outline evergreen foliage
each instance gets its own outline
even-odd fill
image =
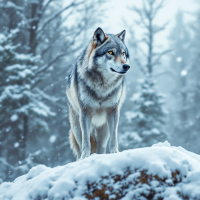
[[[40,90],[34,88],[35,83],[35,73],[38,68],[38,64],[41,62],[40,57],[35,57],[29,54],[16,53],[19,45],[13,45],[13,41],[19,31],[18,29],[14,29],[10,33],[0,34],[0,110],[1,108],[0,117],[1,125],[0,140],[2,143],[0,144],[1,156],[4,157],[8,167],[7,171],[12,171],[9,166],[17,166],[23,163],[26,157],[26,143],[28,134],[32,134],[36,130],[41,133],[48,132],[48,126],[44,119],[46,118],[55,115],[44,102],[44,98],[49,98],[48,95]]]
[[[133,7],[133,11],[137,13],[140,17],[141,21],[140,27],[144,29],[145,33],[142,39],[148,51],[144,53],[142,49],[139,45],[136,45],[136,52],[139,50],[143,52],[143,56],[147,63],[143,63],[135,56],[135,61],[140,68],[144,76],[140,86],[140,90],[135,96],[134,94],[132,111],[126,113],[128,120],[130,121],[129,126],[131,126],[130,130],[121,136],[121,145],[120,145],[122,149],[134,148],[138,147],[151,146],[152,144],[166,140],[167,134],[164,128],[165,123],[166,119],[166,112],[164,108],[164,100],[163,95],[157,92],[155,86],[154,67],[160,64],[160,60],[162,56],[169,52],[169,50],[163,51],[158,53],[154,50],[156,46],[155,43],[155,35],[164,29],[166,25],[158,26],[154,24],[155,19],[159,10],[163,7],[165,1],[155,0],[144,0],[142,8]]]
[[[106,2],[103,0],[98,0],[94,3],[92,0],[80,1],[66,1],[60,0],[34,1],[19,0],[15,1],[0,1],[0,83],[0,132],[0,181],[9,181],[20,175],[24,174],[28,169],[36,163],[47,165],[52,167],[65,164],[75,159],[70,149],[68,138],[69,126],[68,119],[67,100],[65,92],[66,83],[65,78],[73,64],[75,58],[83,47],[86,41],[90,39],[97,24],[102,17],[102,11],[101,6]],[[2,34],[6,28],[7,33]],[[12,31],[18,27],[18,30]],[[75,21],[77,23],[70,23]]]
[[[186,134],[187,145],[188,143],[190,144],[190,148],[192,151],[196,151],[200,154],[199,140],[198,142],[200,130],[200,108],[199,104],[200,100],[200,84],[199,80],[200,74],[200,33],[199,35],[200,29],[200,8],[195,14],[195,23],[192,23],[192,27],[193,35],[191,47],[192,47],[191,58],[192,61],[190,66],[188,68],[188,74],[187,78],[188,83],[188,87],[186,91],[188,94],[188,100],[187,98],[188,103],[187,105],[188,119],[187,127],[188,133],[190,130],[190,134]]]
[[[135,94],[132,99],[133,104],[133,111],[126,112],[126,116],[130,123],[132,127],[132,132],[128,132],[127,138],[123,136],[122,139],[126,139],[129,141],[123,141],[123,144],[125,144],[124,148],[132,148],[150,146],[159,141],[165,141],[167,137],[167,134],[162,126],[165,125],[165,118],[167,113],[164,108],[164,96],[156,91],[155,86],[155,81],[151,77],[147,76],[142,81],[140,86],[141,86],[140,92]]]
[[[188,127],[187,125],[189,121],[189,115],[188,108],[189,104],[188,97],[189,93],[188,88],[189,84],[188,80],[188,76],[189,68],[191,60],[191,48],[190,50],[191,42],[191,38],[190,33],[187,26],[185,26],[183,11],[179,11],[176,15],[175,24],[170,34],[170,44],[174,50],[170,56],[170,64],[171,72],[173,75],[171,83],[173,87],[173,92],[176,98],[172,99],[172,105],[170,108],[170,116],[169,120],[172,125],[170,128],[170,132],[177,133],[173,135],[174,140],[178,142],[176,143],[181,146],[186,147],[185,145],[187,141],[186,137],[181,137],[184,135],[188,135]]]

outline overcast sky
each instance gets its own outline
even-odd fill
[[[105,16],[103,21],[99,26],[104,29],[105,32],[113,33],[117,33],[125,29],[127,29],[126,28],[122,21],[122,17],[125,19],[128,24],[132,25],[134,20],[137,16],[131,11],[127,8],[131,8],[134,4],[134,6],[141,6],[141,4],[142,0],[111,0],[106,3],[105,8],[107,9],[105,13]],[[168,21],[170,23],[169,24],[164,32],[157,34],[157,41],[162,41],[163,45],[167,45],[167,42],[166,37],[168,37],[170,31],[174,24],[173,22],[175,18],[176,12],[180,9],[187,12],[195,12],[197,5],[194,0],[166,0],[166,6],[160,11],[156,22],[159,24],[163,24]],[[185,20],[188,21],[192,19],[190,14],[186,14],[185,16]],[[140,30],[138,30],[135,27],[136,33]]]

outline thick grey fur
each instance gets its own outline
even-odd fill
[[[118,153],[118,148],[117,133],[120,109],[125,97],[125,75],[127,70],[124,70],[123,65],[128,63],[129,56],[128,49],[124,43],[125,35],[125,31],[123,31],[117,35],[104,33],[100,27],[95,32],[93,38],[77,59],[75,64],[67,80],[67,88],[66,93],[68,98],[70,125],[71,125],[70,136],[70,145],[77,159],[82,159],[88,156],[92,153],[106,153],[107,142],[110,136],[110,142],[109,149],[110,153]],[[112,51],[112,55],[108,54]]]

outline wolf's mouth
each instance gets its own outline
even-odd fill
[[[110,68],[112,71],[120,74],[125,74],[127,72],[118,72],[116,71],[112,68]]]

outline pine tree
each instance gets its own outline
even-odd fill
[[[26,154],[29,155],[27,162],[32,161],[50,166],[55,166],[69,162],[75,159],[70,149],[67,135],[69,131],[67,101],[65,91],[65,78],[77,54],[85,42],[85,36],[90,37],[88,31],[92,31],[95,25],[102,17],[101,6],[105,1],[99,0],[94,3],[91,1],[77,1],[67,2],[63,4],[63,0],[33,1],[20,0],[0,1],[0,33],[3,32],[5,27],[10,31],[20,25],[20,31],[14,39],[13,44],[20,44],[15,52],[29,54],[33,57],[40,55],[43,63],[37,64],[38,70],[33,72],[31,92],[37,95],[36,99],[38,99],[50,108],[56,115],[56,117],[45,117],[45,121],[33,113],[24,117],[28,119],[28,127],[27,129],[28,135],[27,139],[23,140],[26,144]],[[13,132],[17,125],[9,120],[4,127],[11,127],[9,133]],[[5,135],[2,145],[10,144],[10,134]],[[66,22],[76,19],[76,24],[72,25]],[[17,141],[12,140],[12,143],[19,145],[18,139],[16,136]],[[15,151],[16,160],[22,160],[17,158],[18,151]],[[18,118],[17,123],[22,119],[17,114]],[[43,134],[49,127],[48,134]],[[5,160],[0,159],[0,164],[4,161]],[[5,158],[8,157],[4,151]],[[6,181],[11,179],[3,179]],[[0,156],[1,158],[1,149]]]
[[[126,148],[133,148],[139,147],[150,146],[155,143],[159,141],[165,141],[167,133],[164,131],[163,126],[165,123],[165,117],[167,113],[164,109],[164,99],[163,95],[157,92],[155,88],[155,82],[152,78],[147,76],[142,80],[140,92],[135,94],[132,99],[133,104],[134,112],[131,111],[126,113],[126,115],[130,122],[133,128],[133,132],[129,132],[124,139],[127,139],[128,141]]]
[[[172,99],[172,103],[173,107],[171,105],[170,114],[170,131],[173,135],[171,143],[175,143],[185,148],[187,148],[186,144],[188,140],[187,136],[190,131],[188,125],[190,119],[188,110],[190,103],[188,100],[188,97],[190,92],[188,78],[188,74],[190,70],[191,54],[191,39],[188,28],[185,24],[184,19],[184,14],[181,10],[176,15],[175,21],[175,25],[172,30],[169,38],[170,40],[170,45],[173,49],[173,53],[170,56],[170,62],[171,72],[173,75],[172,83],[173,89],[172,87],[172,92],[175,98]]]
[[[28,134],[34,134],[34,131],[43,132],[48,131],[48,126],[44,119],[54,115],[50,110],[43,102],[43,98],[51,98],[43,92],[37,88],[34,88],[35,83],[34,78],[39,62],[41,62],[40,57],[35,57],[29,54],[21,54],[16,52],[20,45],[13,45],[13,41],[19,31],[18,29],[14,29],[10,33],[0,34],[0,110],[1,108],[0,117],[1,125],[0,141],[3,141],[0,145],[1,157],[4,157],[4,163],[7,163],[7,172],[10,176],[14,174],[14,171],[19,164],[22,164],[26,157],[26,145]]]
[[[146,46],[147,52],[144,53],[144,50],[138,45],[138,49],[143,52],[143,55],[146,61],[147,62],[143,64],[136,56],[135,61],[139,66],[144,76],[143,80],[141,81],[141,85],[140,90],[138,94],[134,95],[133,99],[133,104],[132,111],[126,113],[127,117],[130,122],[132,129],[128,132],[127,132],[121,136],[121,148],[123,149],[139,147],[150,146],[155,143],[163,141],[167,138],[167,134],[164,130],[166,112],[164,108],[164,99],[162,95],[157,92],[154,79],[154,67],[160,64],[160,60],[162,56],[169,52],[169,50],[158,53],[155,50],[155,35],[159,32],[163,30],[166,26],[158,26],[154,24],[154,21],[158,12],[164,5],[164,0],[144,0],[143,3],[143,8],[140,9],[134,6],[132,10],[136,12],[139,16],[141,20],[137,23],[145,30],[142,40]]]
[[[199,36],[200,28],[200,11],[194,12],[195,21],[190,22],[190,26],[186,26],[184,22],[184,15],[180,10],[176,17],[175,25],[170,35],[170,44],[174,50],[172,55],[171,53],[171,64],[173,71],[174,83],[171,84],[174,85],[173,92],[175,96],[175,106],[171,111],[171,117],[170,115],[172,133],[174,133],[171,142],[181,146],[188,150],[196,153],[200,153],[199,143],[200,121],[200,111],[199,107],[200,97],[200,86],[199,82],[200,70],[200,34]]]
[[[200,9],[194,14],[195,18],[195,24],[193,21],[191,26],[193,33],[193,35],[191,47],[190,52],[191,50],[191,63],[188,68],[188,76],[187,74],[188,87],[186,91],[188,95],[187,101],[188,103],[187,107],[187,111],[189,116],[189,119],[186,127],[188,131],[189,135],[188,133],[185,138],[188,149],[195,152],[199,154],[200,152],[199,142],[200,124],[200,108],[199,104],[200,100],[200,85],[199,81],[200,73],[200,33],[199,35],[200,29]],[[200,3],[198,2],[198,3],[200,7]]]

